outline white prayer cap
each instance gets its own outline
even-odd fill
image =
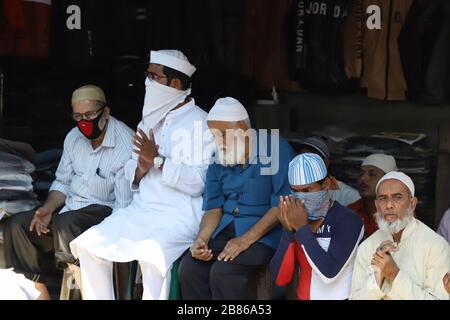
[[[403,183],[410,191],[412,197],[414,197],[415,191],[414,183],[410,177],[402,172],[395,171],[391,171],[383,176],[379,181],[376,186],[376,192],[383,181],[391,179],[397,180]]]
[[[327,176],[327,169],[325,163],[319,155],[311,153],[304,153],[295,157],[289,164],[288,174],[288,178],[290,185],[296,185],[296,186],[312,184],[323,179]]]
[[[151,51],[150,56],[150,63],[158,64],[172,68],[185,74],[190,77],[197,69],[190,63],[185,55],[181,51],[175,50],[160,50],[158,51]]]
[[[249,116],[244,106],[237,100],[231,97],[226,97],[218,99],[210,111],[207,117],[207,121],[217,121],[234,122],[249,119]]]
[[[384,154],[372,154],[365,158],[361,166],[365,166],[369,165],[374,166],[380,169],[385,173],[388,173],[392,171],[398,171],[397,167],[396,162],[393,156],[388,155]]]

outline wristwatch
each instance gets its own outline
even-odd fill
[[[154,158],[154,166],[157,170],[158,169],[163,165],[165,158],[159,155]]]

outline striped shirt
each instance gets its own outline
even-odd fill
[[[73,210],[77,210],[92,204],[98,204],[108,206],[112,208],[124,207],[128,205],[132,198],[129,182],[124,177],[124,165],[131,156],[132,148],[132,130],[122,122],[110,116],[107,124],[105,136],[101,145],[94,151],[90,140],[86,139],[76,127],[72,129],[65,138],[63,154],[56,172],[56,178],[50,187],[50,191],[58,191],[66,195],[65,207],[59,213]]]

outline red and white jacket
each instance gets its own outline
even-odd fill
[[[298,266],[299,278],[297,289],[298,300],[328,300],[349,299],[353,266],[356,250],[364,235],[364,226],[362,221],[354,212],[335,201],[317,232],[313,234],[309,225],[304,226],[294,233],[284,230],[279,246],[271,262],[271,270],[277,285],[282,286],[289,284],[292,280],[295,270],[296,262]]]

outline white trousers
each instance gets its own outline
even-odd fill
[[[115,300],[113,284],[113,262],[102,259],[92,254],[83,248],[78,247],[78,257],[80,262],[82,289],[82,298],[85,300]],[[171,271],[169,270],[164,278],[154,265],[148,262],[139,261],[142,274],[143,290],[143,300],[167,300],[169,296]]]

